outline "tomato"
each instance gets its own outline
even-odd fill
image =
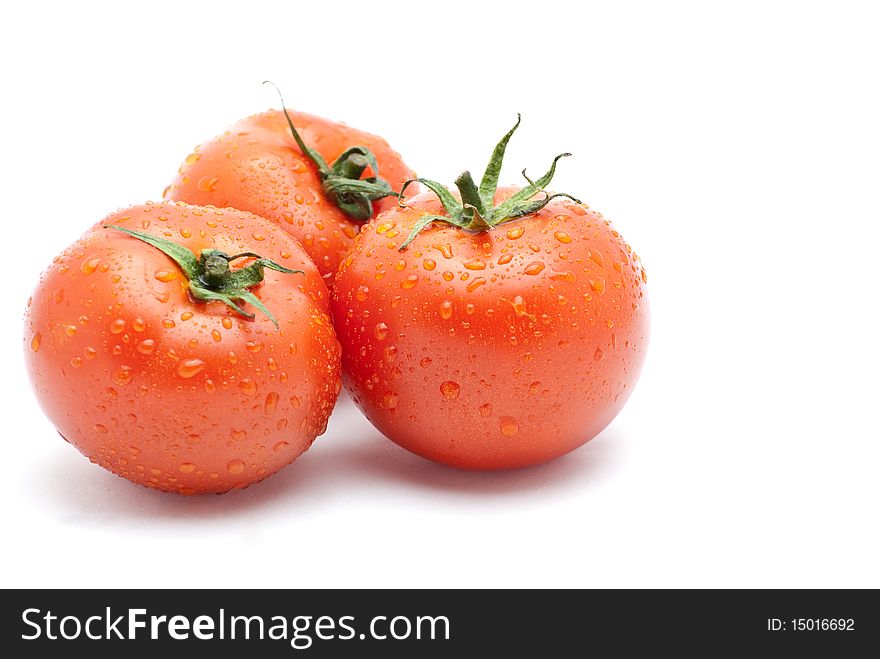
[[[93,462],[141,485],[185,494],[223,491],[244,487],[267,476],[296,459],[324,429],[340,389],[339,346],[330,323],[327,286],[294,237],[250,213],[167,202],[137,206],[109,215],[62,253],[44,273],[30,301],[25,318],[25,355],[30,378],[41,406],[60,434]],[[205,263],[203,273],[191,280],[180,263],[199,268],[203,266],[186,261],[198,257]],[[159,239],[175,259],[147,241]],[[121,230],[138,231],[140,239]]]
[[[405,207],[388,210],[365,226],[340,269],[331,297],[334,320],[343,351],[343,381],[356,403],[379,430],[396,443],[421,456],[456,467],[488,470],[520,467],[544,462],[573,450],[598,434],[617,415],[636,383],[645,354],[649,330],[645,273],[637,256],[603,215],[566,196],[542,193],[556,167],[524,188],[495,188],[510,131],[499,144],[479,190],[467,172],[456,181],[461,192],[455,197],[435,181],[419,179],[432,190],[408,199]]]
[[[268,111],[239,121],[222,135],[199,147],[186,158],[177,176],[164,193],[165,198],[196,204],[238,208],[254,213],[278,224],[298,238],[330,286],[340,262],[363,223],[378,210],[396,205],[396,197],[381,198],[399,189],[413,174],[384,139],[339,123],[301,112],[289,112],[290,124],[284,111]],[[373,172],[372,166],[363,170],[364,156],[361,152],[351,154],[348,150],[355,146],[364,147],[375,158],[381,179],[387,183],[367,192],[353,203],[337,205],[327,190],[338,184],[351,186],[351,178],[358,179]],[[296,141],[296,133],[327,162],[336,161],[340,170],[349,170],[350,178],[322,179],[318,168]]]

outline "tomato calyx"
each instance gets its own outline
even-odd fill
[[[198,257],[189,249],[177,243],[145,233],[114,225],[104,225],[104,228],[118,230],[158,249],[177,263],[189,281],[189,292],[194,299],[205,302],[218,300],[242,316],[252,319],[256,316],[244,310],[235,300],[240,300],[248,303],[266,315],[278,329],[279,325],[275,317],[249,289],[263,281],[265,268],[288,274],[304,274],[302,270],[288,269],[275,262],[251,252],[245,252],[231,256],[219,250],[207,249],[201,251]],[[241,258],[253,258],[257,260],[233,271],[230,267],[231,262]]]
[[[424,185],[437,195],[447,215],[427,214],[419,218],[398,251],[404,251],[417,235],[434,221],[442,221],[467,231],[476,232],[488,230],[510,220],[531,214],[543,208],[554,198],[565,197],[581,204],[577,198],[565,193],[548,194],[545,189],[554,176],[557,163],[561,158],[571,156],[570,152],[555,156],[549,170],[536,180],[529,179],[525,169],[521,172],[528,184],[496,207],[494,201],[504,157],[508,142],[521,123],[521,115],[517,114],[517,122],[502,138],[496,146],[489,161],[478,188],[470,172],[466,170],[454,180],[460,195],[461,202],[442,184],[429,179],[419,178],[407,180],[402,187],[399,197],[399,205],[406,208],[404,192],[411,183],[418,182]],[[545,194],[540,199],[532,199],[539,193]]]
[[[369,148],[362,146],[349,147],[330,166],[318,152],[305,144],[294,125],[285,105],[279,89],[268,80],[263,83],[275,87],[281,101],[281,105],[291,133],[300,150],[317,168],[325,195],[351,219],[360,222],[365,222],[371,218],[373,213],[373,201],[390,196],[399,196],[387,181],[379,177],[379,170],[376,158]],[[371,169],[373,176],[366,178],[360,178],[367,169]]]

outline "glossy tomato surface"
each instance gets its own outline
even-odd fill
[[[238,122],[223,134],[200,146],[186,158],[173,182],[165,190],[164,197],[196,204],[238,208],[251,212],[274,222],[299,239],[307,252],[330,285],[340,262],[361,227],[325,196],[316,168],[302,153],[293,138],[283,112],[274,110],[252,116]],[[379,174],[398,192],[405,180],[415,176],[384,139],[339,123],[305,113],[287,111],[306,145],[318,151],[330,164],[349,147],[364,146],[373,151],[379,166]],[[386,198],[373,203],[376,211],[396,205],[396,198]]]
[[[168,203],[136,206],[107,216],[61,254],[43,274],[26,311],[24,348],[28,370],[40,405],[61,435],[92,461],[141,485],[183,493],[220,492],[242,487],[266,477],[297,458],[324,429],[340,388],[339,351],[328,313],[328,292],[319,274],[298,243],[287,233],[249,213]],[[209,247],[232,255],[252,251],[305,274],[286,274],[266,269],[264,281],[251,290],[278,319],[279,329],[262,313],[249,320],[219,302],[197,302],[190,297],[182,270],[167,256],[148,244],[103,226],[113,224],[172,240],[197,253]]]
[[[567,453],[595,436],[614,418],[632,391],[642,366],[648,338],[647,277],[637,256],[602,215],[574,202],[555,200],[537,213],[505,223],[487,232],[471,233],[437,221],[420,233],[406,250],[398,251],[416,220],[424,214],[444,212],[431,192],[409,199],[407,208],[389,210],[365,227],[342,266],[332,296],[334,320],[343,349],[344,382],[355,401],[379,430],[402,447],[427,458],[461,468],[493,470],[534,465]],[[496,202],[512,192],[508,188],[499,192]]]

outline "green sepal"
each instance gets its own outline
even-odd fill
[[[405,250],[416,236],[434,221],[441,221],[471,232],[477,232],[489,230],[505,222],[537,212],[546,206],[553,198],[566,197],[580,204],[579,200],[566,193],[549,194],[544,190],[555,174],[557,161],[572,154],[564,153],[555,157],[548,171],[534,182],[522,171],[528,184],[496,207],[494,201],[503,161],[509,140],[520,125],[521,117],[518,113],[516,123],[501,139],[494,149],[478,189],[469,171],[465,171],[455,179],[461,201],[454,196],[447,187],[433,180],[421,178],[409,180],[403,186],[399,194],[399,205],[405,208],[404,191],[413,182],[422,183],[437,195],[447,215],[427,214],[418,219],[407,238],[399,249]],[[533,199],[539,193],[544,193],[544,197]]]
[[[104,228],[114,229],[120,231],[138,239],[158,249],[174,260],[184,272],[190,280],[199,275],[199,260],[193,252],[187,248],[171,241],[142,232],[132,230],[115,225],[104,225]]]
[[[243,300],[255,307],[269,318],[277,329],[279,325],[275,317],[255,295],[248,289],[262,282],[265,268],[288,274],[305,274],[302,270],[289,269],[271,260],[263,258],[251,251],[230,256],[220,250],[208,249],[202,250],[198,258],[191,250],[174,242],[145,233],[128,229],[114,225],[104,225],[105,228],[121,231],[158,249],[177,263],[189,281],[189,292],[194,299],[202,301],[219,301],[246,318],[253,319],[255,315],[246,311],[234,301]],[[242,268],[234,270],[230,269],[230,262],[240,258],[256,258],[254,262]]]
[[[325,195],[347,215],[355,221],[364,222],[372,217],[373,209],[372,202],[385,197],[398,196],[393,190],[390,184],[379,176],[379,167],[375,156],[369,148],[362,146],[356,146],[346,149],[331,165],[314,149],[305,144],[298,132],[288,112],[279,89],[269,81],[263,81],[275,88],[278,93],[287,123],[295,142],[302,152],[316,167]],[[360,178],[367,168],[371,169],[373,176],[365,179]]]
[[[197,285],[191,280],[189,286],[190,292],[194,298],[204,301],[218,301],[223,303],[241,315],[250,319],[254,319],[255,315],[247,312],[232,301],[240,296],[233,298],[227,293],[223,293],[215,292]],[[274,324],[277,326],[277,322]]]
[[[407,187],[414,182],[422,183],[437,195],[444,209],[451,217],[461,215],[463,209],[462,205],[443,184],[426,178],[417,178],[406,181],[401,189],[400,196],[399,205],[404,206],[403,195]]]
[[[451,223],[450,218],[446,216],[434,215],[424,215],[417,220],[406,240],[401,245],[399,249],[401,250],[405,249],[422,230],[434,221],[441,221]]]
[[[517,112],[517,120],[513,127],[505,134],[496,146],[491,157],[481,180],[479,192],[485,208],[492,208],[494,205],[494,196],[497,188],[503,161],[509,140],[520,125],[521,121],[521,114]]]

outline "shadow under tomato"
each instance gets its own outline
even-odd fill
[[[330,431],[293,464],[253,486],[221,495],[183,496],[146,489],[94,466],[74,452],[58,450],[56,459],[42,468],[39,479],[34,479],[35,497],[45,500],[55,513],[61,511],[62,521],[78,526],[101,526],[116,522],[135,524],[159,519],[187,521],[227,518],[283,509],[285,515],[313,512],[329,506],[344,506],[346,501],[373,497],[386,503],[396,497],[487,498],[503,500],[545,494],[559,495],[570,489],[580,489],[600,480],[619,454],[620,439],[611,428],[585,446],[549,463],[519,470],[499,472],[462,471],[427,461],[398,447],[378,433],[347,400],[335,412]]]

